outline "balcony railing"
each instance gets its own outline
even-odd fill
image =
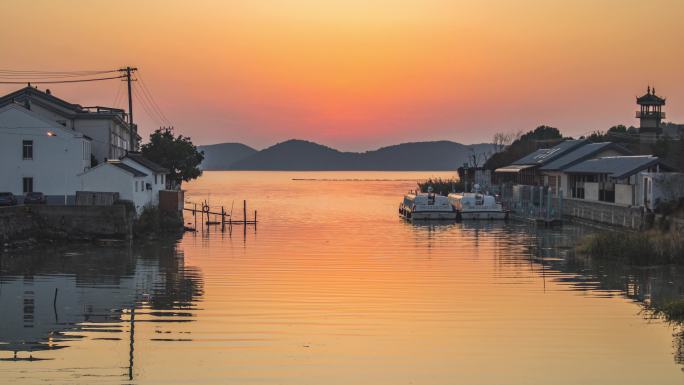
[[[667,117],[666,116],[665,112],[658,112],[656,111],[652,112],[648,112],[636,111],[636,113],[635,117],[638,118],[657,118],[664,119]]]

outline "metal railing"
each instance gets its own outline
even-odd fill
[[[651,111],[650,112],[644,111],[636,111],[635,116],[637,118],[651,118],[649,117],[664,119],[666,118],[666,114],[665,112]]]

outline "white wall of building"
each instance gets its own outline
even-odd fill
[[[599,199],[599,184],[595,182],[585,182],[584,184],[584,188],[585,200],[594,201],[598,201]]]
[[[642,196],[641,202],[645,202],[646,207],[652,210],[657,208],[658,204],[672,201],[676,201],[684,197],[684,173],[665,172],[663,173],[642,173],[639,178],[641,182],[640,191],[642,191]],[[643,196],[645,191],[645,198]]]
[[[631,206],[634,204],[634,190],[635,186],[630,184],[615,184],[615,203],[620,205]]]
[[[152,191],[145,189],[146,177],[136,177],[131,173],[109,163],[102,163],[84,173],[80,176],[81,182],[81,191],[107,192],[118,192],[120,199],[132,201],[134,203],[137,213],[141,213],[146,206],[154,204]]]
[[[157,173],[129,158],[123,158],[122,163],[132,167],[146,174],[145,182],[150,184],[152,193],[152,204],[158,205],[159,201],[159,191],[165,189],[166,175]]]
[[[130,137],[127,129],[117,123],[112,119],[98,119],[94,118],[90,119],[82,118],[74,119],[74,126],[75,130],[83,133],[93,139],[93,153],[98,162],[102,162],[106,159],[118,159],[124,156],[128,150],[131,150],[130,145]]]
[[[81,185],[79,175],[90,167],[91,142],[80,133],[68,129],[18,105],[13,104],[0,108],[0,168],[2,177],[0,179],[0,191],[12,193],[19,196],[23,196],[23,178],[32,178],[34,191],[45,193],[51,202],[63,201],[64,194],[68,194],[70,203]],[[30,141],[32,146],[32,155],[30,159],[24,159],[23,153],[24,141]],[[48,132],[54,133],[49,137]]]

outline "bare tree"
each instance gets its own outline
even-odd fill
[[[469,155],[468,162],[470,167],[474,168],[478,168],[482,164],[489,158],[489,154],[482,152],[477,153],[473,150],[471,148],[471,154]]]
[[[522,130],[517,133],[507,132],[499,132],[495,133],[492,140],[495,148],[496,153],[500,152],[504,150],[506,146],[510,145],[511,143],[522,135]]]

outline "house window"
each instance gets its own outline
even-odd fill
[[[23,159],[26,160],[32,160],[33,158],[33,141],[31,140],[24,140],[22,145],[22,149]]]
[[[159,182],[157,181],[158,175],[157,174],[154,174],[155,182],[154,181],[155,185]]]
[[[138,192],[138,182],[136,181],[134,181],[134,184],[135,192]]]
[[[33,192],[33,178],[31,177],[24,177],[23,180],[23,193],[26,193]]]

